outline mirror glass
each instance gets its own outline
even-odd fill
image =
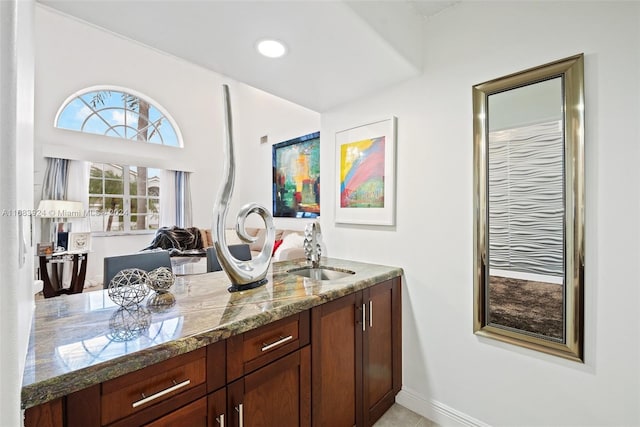
[[[475,310],[474,329],[476,333],[581,361],[582,349],[582,254],[583,146],[582,55],[570,58],[474,86],[475,220]]]

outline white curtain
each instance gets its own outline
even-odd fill
[[[179,226],[184,228],[192,226],[193,219],[190,186],[190,172],[176,171],[176,198],[177,202],[176,207],[176,212],[177,222]]]
[[[160,227],[170,227],[177,225],[176,208],[177,204],[176,197],[176,176],[175,171],[165,170],[161,170],[160,177]]]
[[[160,226],[170,227],[175,226],[186,228],[192,226],[193,219],[190,186],[190,172],[179,171],[161,170],[161,177],[160,200],[161,209],[160,216]]]
[[[89,198],[88,194],[90,170],[90,163],[85,161],[75,160],[68,160],[67,186],[66,199],[69,200],[82,202],[85,215],[89,215],[88,209],[89,205]],[[90,219],[88,216],[80,218],[71,218],[67,221],[71,224],[71,232],[90,232]]]
[[[69,160],[57,158],[46,158],[47,165],[44,176],[41,195],[41,200],[65,200],[67,191],[68,171]],[[41,222],[40,236],[40,241],[47,241],[45,236],[49,236],[52,225],[51,219],[43,219]]]
[[[41,197],[42,200],[65,200],[67,188],[68,169],[69,161],[70,160],[57,158],[47,158],[47,164],[44,176]]]

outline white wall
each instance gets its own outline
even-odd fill
[[[317,113],[243,84],[236,86],[237,97],[232,107],[239,112],[237,120],[234,115],[234,127],[236,131],[236,153],[238,157],[237,168],[238,172],[233,202],[230,208],[228,222],[231,227],[235,226],[235,220],[239,207],[250,202],[260,203],[272,211],[272,145],[320,130],[320,115]],[[273,218],[276,228],[303,230],[305,225],[312,220],[289,218]],[[256,215],[248,224],[262,227],[262,222]],[[267,136],[268,142],[260,144],[261,136]]]
[[[0,1],[0,125],[0,211],[0,232],[3,249],[0,259],[0,275],[2,279],[2,291],[0,301],[0,388],[0,426],[14,427],[22,425],[20,406],[20,392],[33,308],[33,249],[31,239],[31,217],[16,215],[17,210],[27,211],[33,208],[33,116],[34,100],[33,21],[34,1],[14,1]]]
[[[332,209],[325,209],[322,223],[325,241],[333,256],[403,266],[407,275],[403,290],[404,387],[398,401],[442,424],[489,425],[640,425],[640,309],[639,272],[640,162],[638,119],[640,112],[640,3],[553,2],[463,2],[425,22],[425,73],[419,78],[321,115],[322,175],[335,176],[333,141],[338,130],[393,115],[398,116],[397,177],[397,226],[381,228],[334,225]],[[581,52],[585,52],[586,129],[586,199],[585,364],[581,364],[475,336],[472,331],[473,293],[472,182],[473,176],[471,87],[475,84]],[[335,200],[335,185],[322,187],[322,202]]]
[[[275,138],[305,130],[313,131],[319,128],[318,114],[205,69],[86,24],[39,5],[36,9],[36,182],[36,201],[40,197],[45,155],[53,153],[93,161],[122,161],[123,156],[133,164],[192,171],[192,185],[193,225],[200,227],[211,227],[213,203],[222,174],[223,156],[222,149],[223,133],[222,83],[229,83],[233,102],[236,136],[236,150],[251,159],[259,145],[259,136],[269,134]],[[56,112],[64,100],[78,90],[98,84],[109,84],[133,89],[148,96],[166,109],[178,123],[184,139],[184,148],[135,145],[110,138],[83,134],[54,128],[53,123]],[[252,167],[243,167],[238,175],[233,201],[237,206],[252,201],[260,201],[269,207],[271,199],[261,192],[270,189],[270,160],[254,158]],[[87,278],[92,281],[102,275],[102,257],[129,253],[144,248],[154,235],[138,236],[94,237],[88,264]],[[229,212],[235,220],[236,209]]]

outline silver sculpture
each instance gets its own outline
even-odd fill
[[[233,143],[232,119],[228,84],[224,84],[223,89],[225,112],[225,140],[224,150],[225,156],[223,180],[219,188],[214,207],[212,232],[213,246],[220,264],[231,281],[231,286],[227,289],[232,292],[250,289],[263,285],[267,282],[266,276],[270,263],[275,240],[275,230],[271,213],[264,207],[256,203],[250,203],[243,206],[238,213],[236,228],[236,232],[241,240],[246,243],[253,243],[258,239],[248,234],[245,229],[245,220],[251,214],[256,213],[263,219],[266,230],[265,242],[259,254],[251,260],[247,261],[238,260],[230,252],[226,243],[225,233],[226,219],[235,181],[235,157]]]

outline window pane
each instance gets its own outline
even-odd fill
[[[122,216],[108,215],[109,216],[105,216],[106,224],[106,226],[104,231],[124,231],[124,217]]]
[[[147,229],[146,224],[147,215],[132,215],[131,218],[131,225],[130,223],[131,230],[143,230]]]
[[[154,230],[159,228],[159,213],[148,214],[147,224],[149,229],[154,229]]]
[[[104,201],[103,197],[89,197],[89,213],[90,229],[93,233],[93,231],[105,231],[104,212]]]
[[[89,197],[89,209],[91,210],[100,211],[104,210],[104,199],[101,197]]]
[[[160,206],[158,198],[149,198],[147,201],[147,210],[149,213],[156,212],[154,213],[159,213]]]
[[[88,120],[85,121],[81,130],[84,132],[90,133],[101,134],[105,134],[109,130],[108,126],[99,116],[94,114],[90,116]]]
[[[89,184],[89,193],[92,194],[103,194],[104,190],[103,184],[103,180],[99,178],[91,178]]]
[[[120,180],[105,179],[104,186],[105,184],[105,189],[104,193],[107,194],[116,194],[121,195],[123,194],[124,186],[123,182]]]
[[[122,179],[123,177],[123,167],[118,165],[110,164],[103,164],[105,173],[104,174],[105,178],[109,178],[113,179],[115,178]]]
[[[91,165],[90,172],[90,176],[93,177],[102,177],[103,175],[103,165],[98,163],[92,163]]]
[[[119,210],[124,210],[123,198],[119,197],[105,197],[105,204],[104,209],[113,212]]]

